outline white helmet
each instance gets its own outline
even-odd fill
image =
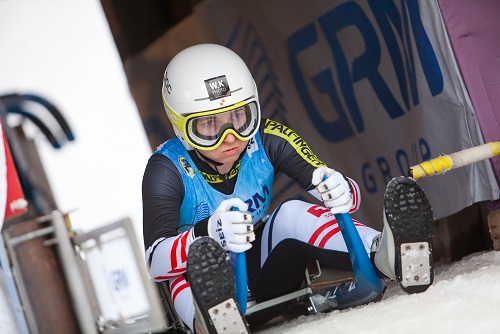
[[[165,110],[177,136],[188,150],[195,148],[202,150],[213,150],[219,146],[227,134],[231,133],[241,140],[248,140],[254,136],[259,128],[261,115],[257,89],[251,73],[242,59],[233,51],[225,47],[214,44],[200,44],[185,49],[176,55],[169,63],[164,74],[162,92],[163,101]]]

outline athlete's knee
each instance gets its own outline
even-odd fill
[[[313,208],[318,206],[298,199],[293,200],[289,200],[284,202],[275,210],[274,215],[279,217],[294,218],[292,217],[299,218],[304,214],[310,211]]]
[[[275,211],[267,223],[265,233],[267,233],[269,240],[272,240],[272,245],[275,245],[281,241],[287,239],[295,239],[303,241],[307,241],[310,236],[310,219],[317,219],[307,212],[315,205],[299,200],[290,200],[283,203]]]
[[[270,220],[271,228],[273,233],[277,233],[283,236],[291,237],[295,228],[296,223],[300,223],[303,219],[303,215],[307,211],[311,204],[298,200],[288,200],[280,205],[275,211],[272,216]]]
[[[298,206],[300,206],[304,204],[305,202],[302,201],[297,199],[292,199],[294,200],[288,200],[282,203],[278,209],[277,208],[278,212],[288,211],[292,210],[296,210]]]

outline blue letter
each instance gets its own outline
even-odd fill
[[[353,135],[354,133],[347,119],[344,111],[336,93],[330,73],[325,71],[316,75],[313,79],[314,85],[323,93],[327,93],[335,107],[339,116],[338,120],[330,122],[325,121],[317,110],[306,85],[306,79],[302,76],[297,59],[299,53],[317,42],[317,35],[314,25],[311,23],[302,29],[296,32],[289,37],[287,45],[292,76],[298,92],[310,117],[311,120],[320,133],[328,140],[334,142],[339,142]]]
[[[358,131],[362,132],[364,129],[363,121],[357,104],[352,84],[365,78],[369,81],[376,94],[387,112],[392,119],[394,119],[405,114],[390,91],[378,70],[381,58],[381,53],[377,35],[373,27],[368,18],[359,5],[353,2],[346,2],[320,17],[319,21],[328,42],[332,50],[342,90],[354,122]],[[365,45],[365,52],[353,60],[352,73],[349,73],[349,68],[342,48],[336,34],[343,29],[350,26],[353,26],[359,29]]]
[[[373,193],[377,192],[377,187],[376,183],[375,178],[372,173],[368,174],[367,175],[368,171],[367,171],[370,167],[370,166],[368,162],[367,162],[362,165],[362,176],[363,182],[365,187],[369,193]]]

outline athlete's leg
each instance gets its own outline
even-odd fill
[[[305,267],[309,259],[315,259],[329,267],[345,270],[345,266],[350,266],[349,254],[342,235],[333,214],[326,208],[297,200],[293,200],[284,203],[273,213],[264,227],[260,239],[260,270],[250,277],[254,293],[258,301],[267,300],[291,291],[299,286],[304,276]],[[424,291],[433,281],[432,259],[432,229],[433,221],[431,208],[423,190],[412,180],[404,177],[392,180],[387,187],[384,205],[384,229],[383,234],[354,220],[353,221],[367,253],[373,261],[380,274],[396,280],[404,290],[411,293]],[[411,256],[414,252],[418,253],[416,263]],[[250,252],[257,262],[255,248]]]
[[[183,322],[193,331],[193,323],[195,311],[194,308],[192,292],[190,287],[184,276],[177,276],[179,277],[169,280],[169,283],[172,301],[175,308],[175,310]]]
[[[220,332],[243,333],[248,333],[247,325],[238,308],[236,302],[234,282],[234,275],[227,252],[222,249],[216,241],[208,237],[202,237],[195,240],[189,248],[186,277],[182,275],[170,280],[169,281],[172,301],[176,311],[180,318],[195,334],[211,334]]]
[[[259,303],[298,290],[303,282],[306,268],[309,261],[318,259],[323,265],[341,270],[352,270],[351,262],[342,236],[334,217],[328,209],[298,200],[292,200],[284,203],[273,213],[263,228],[256,231],[257,238],[251,250],[247,252],[247,262],[249,266],[249,277],[253,294]],[[365,249],[369,252],[373,239],[381,233],[356,222],[356,228],[364,241]],[[287,306],[282,304],[280,309],[267,310],[254,316],[247,317],[251,325],[260,324],[275,316]],[[260,261],[260,267],[256,270],[255,263],[257,267]]]
[[[235,282],[234,275],[227,252],[213,239],[209,237],[202,237],[194,240],[189,249],[187,261],[187,276],[193,296],[195,311],[195,318],[194,325],[196,333],[203,334],[232,333],[239,333],[243,334],[249,332],[247,324],[238,307],[235,292]]]
[[[283,203],[270,217],[263,231],[261,251],[261,265],[263,265],[271,252],[282,240],[291,239],[301,241],[309,245],[322,249],[332,250],[342,252],[347,252],[347,248],[334,215],[326,208],[298,200],[292,200]],[[357,230],[365,247],[366,252],[369,254],[373,240],[381,233],[353,219],[353,221]]]

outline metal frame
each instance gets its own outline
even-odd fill
[[[37,223],[45,223],[46,227],[14,237],[5,234],[0,240],[0,246],[4,252],[0,251],[0,261],[9,291],[18,326],[21,334],[35,334],[39,332],[27,292],[26,285],[16,272],[19,265],[15,248],[17,244],[42,236],[49,235],[53,238],[44,241],[44,245],[56,247],[58,257],[78,324],[82,334],[96,334],[100,333],[113,334],[126,333],[165,332],[168,323],[165,319],[160,299],[156,285],[152,282],[141,265],[145,265],[131,221],[127,218],[88,232],[74,235],[68,228],[70,224],[68,216],[58,211],[53,212],[38,219]],[[125,238],[130,246],[134,257],[129,260],[136,265],[138,274],[146,295],[148,310],[133,319],[121,319],[112,321],[104,318],[103,313],[99,306],[99,302],[95,287],[91,279],[86,254],[92,247],[89,242],[99,247],[107,242],[106,237],[117,230],[121,238]],[[3,245],[4,240],[9,256],[5,253]]]
[[[10,299],[6,302],[10,302],[17,323],[17,327],[20,333],[21,334],[30,334],[24,311],[22,306],[21,301],[16,285],[16,281],[15,276],[11,268],[6,251],[6,248],[3,235],[0,235],[0,266],[2,269],[3,276]]]
[[[129,259],[137,264],[149,304],[149,309],[148,313],[133,319],[123,319],[120,321],[105,319],[102,315],[97,298],[95,293],[88,295],[91,303],[94,307],[94,321],[98,323],[100,333],[114,334],[117,333],[164,332],[167,326],[163,313],[159,295],[155,285],[148,276],[145,269],[141,270],[140,266],[145,264],[141,251],[137,243],[137,239],[130,219],[126,218],[116,222],[88,232],[74,236],[73,240],[79,255],[77,258],[79,263],[80,270],[84,275],[85,279],[84,283],[86,291],[91,291],[95,292],[85,258],[85,252],[94,247],[98,247],[106,242],[105,237],[114,231],[121,230],[124,232],[123,236],[129,240],[132,247],[135,259]],[[93,240],[95,245],[89,248],[87,242]]]
[[[44,222],[51,222],[54,229],[54,240],[51,240],[57,247],[59,257],[70,295],[81,330],[84,334],[97,332],[94,319],[92,316],[92,310],[91,306],[82,276],[76,262],[75,249],[70,239],[65,217],[60,211],[54,211],[50,214],[42,217],[37,221]]]
[[[17,288],[18,298],[16,298],[14,292],[10,292],[11,296],[14,296],[14,302],[16,305],[19,301],[19,306],[24,312],[23,316],[19,316],[18,320],[18,324],[21,323],[21,328],[25,325],[22,324],[24,322],[27,327],[26,329],[30,334],[38,334],[38,329],[34,314],[28,295],[27,288],[18,271],[20,267],[15,246],[23,242],[42,236],[48,235],[54,233],[54,227],[50,226],[49,227],[45,227],[35,231],[29,232],[19,236],[11,237],[8,233],[4,233],[3,236],[8,252],[11,263],[11,268],[7,262],[2,263],[3,269],[11,272],[15,286],[12,288]],[[24,317],[24,321],[20,319]]]
[[[318,271],[318,275],[309,275],[308,269],[306,269],[305,274],[305,287],[293,292],[264,302],[253,305],[247,308],[246,316],[263,310],[268,308],[291,300],[303,298],[308,298],[310,305],[308,308],[309,312],[314,314],[318,313],[311,299],[312,294],[313,296],[312,282],[321,276],[321,271],[319,263],[316,260]]]
[[[310,273],[309,269],[305,270],[304,286],[298,290],[282,296],[260,303],[252,305],[247,307],[246,315],[248,315],[265,310],[267,308],[293,300],[299,301],[305,299],[309,304],[306,311],[310,314],[315,314],[323,312],[328,309],[324,307],[318,308],[314,298],[318,294],[318,290],[332,288],[347,283],[353,282],[354,278],[350,275],[341,275],[333,280],[327,277],[328,281],[318,282],[323,273],[319,261],[313,261],[316,267],[314,273]]]

